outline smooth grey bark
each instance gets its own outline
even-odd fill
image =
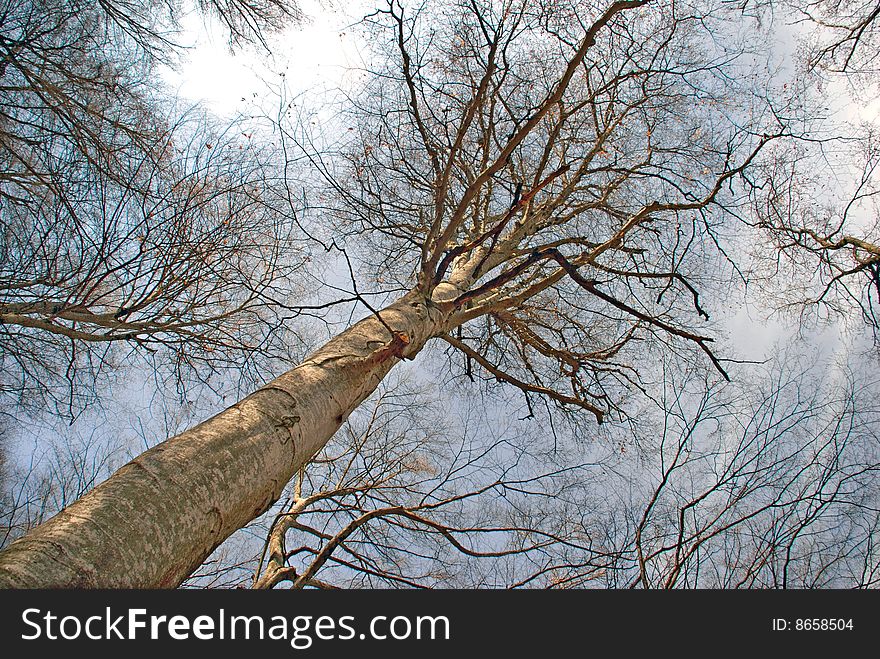
[[[382,322],[375,315],[362,320],[328,342],[299,365],[207,421],[141,454],[88,494],[0,552],[0,587],[37,588],[81,587],[128,588],[175,587],[191,574],[224,539],[269,508],[295,473],[321,449],[351,413],[363,401],[401,358],[413,358],[429,338],[445,331],[451,305],[431,301],[413,291],[380,312]]]

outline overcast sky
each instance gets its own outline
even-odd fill
[[[308,90],[333,89],[342,85],[346,73],[361,62],[354,34],[346,27],[366,12],[358,13],[357,8],[371,4],[362,1],[346,3],[346,9],[321,7],[315,0],[302,0],[300,4],[305,14],[305,20],[272,39],[271,54],[262,49],[252,48],[231,52],[222,29],[197,15],[190,15],[184,22],[186,29],[184,41],[189,47],[188,56],[176,70],[164,69],[163,78],[182,98],[202,103],[216,113],[225,116],[251,112],[255,99],[267,98],[266,80],[274,81],[282,71],[291,92],[295,94]]]

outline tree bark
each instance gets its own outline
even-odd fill
[[[37,588],[83,587],[94,588],[141,588],[176,587],[199,566],[224,539],[269,508],[279,498],[286,484],[329,440],[353,410],[376,389],[377,385],[401,358],[414,358],[428,339],[446,330],[447,307],[412,291],[374,316],[368,317],[335,337],[296,367],[214,417],[140,455],[78,501],[0,552],[0,587]]]

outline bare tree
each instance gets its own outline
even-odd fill
[[[772,250],[761,255],[771,263],[770,287],[782,292],[778,306],[796,310],[820,308],[842,314],[857,308],[876,334],[880,324],[877,310],[880,303],[880,209],[877,204],[879,188],[877,139],[874,129],[867,125],[857,125],[849,135],[836,134],[820,140],[792,144],[768,160],[760,174],[754,176],[755,208],[752,220],[771,241]]]
[[[267,36],[280,31],[303,18],[297,3],[286,0],[197,0],[197,4],[204,12],[217,18],[228,30],[231,46],[257,42],[268,49]]]
[[[699,326],[707,316],[696,287],[724,216],[748,202],[741,179],[766,145],[790,131],[742,71],[754,57],[746,44],[716,38],[724,31],[724,6],[621,0],[607,5],[462,2],[410,13],[392,1],[370,17],[379,65],[363,93],[353,100],[352,126],[333,144],[315,144],[285,125],[286,138],[325,178],[324,203],[314,207],[368,249],[380,276],[406,292],[379,311],[359,294],[371,314],[311,354],[305,361],[217,416],[139,456],[86,496],[0,553],[0,583],[6,585],[175,586],[188,576],[223,539],[274,504],[293,475],[301,471],[401,359],[414,359],[434,337],[453,349],[463,377],[484,378],[518,389],[528,402],[542,400],[561,409],[587,411],[599,421],[620,413],[619,400],[639,384],[638,360],[649,345],[685,355],[696,348],[726,377],[722,361]]]
[[[797,52],[788,57],[792,75],[779,93],[785,116],[803,126],[791,140],[782,141],[765,151],[762,165],[754,168],[748,182],[753,186],[754,208],[743,220],[758,225],[762,232],[752,238],[757,242],[769,241],[769,249],[760,250],[760,258],[770,264],[768,287],[778,294],[778,306],[798,312],[820,310],[821,314],[846,315],[855,307],[876,332],[878,327],[877,304],[880,299],[880,218],[876,201],[878,189],[878,155],[876,126],[870,117],[860,117],[860,106],[872,102],[876,95],[875,79],[878,51],[879,3],[842,0],[788,0],[776,4],[747,0],[739,4],[744,12],[753,12],[762,20],[773,19],[782,26],[787,41],[797,41]]]
[[[114,445],[115,436],[106,434],[100,428],[93,428],[85,436],[73,431],[58,434],[32,448],[26,461],[16,461],[9,465],[0,482],[0,546],[4,546],[79,498],[112,472],[113,468],[126,460],[124,448]],[[9,445],[4,437],[4,450]]]
[[[547,525],[552,516],[539,512],[560,500],[571,483],[587,477],[594,464],[561,463],[564,457],[546,452],[548,436],[535,443],[515,426],[487,430],[476,407],[457,406],[457,423],[451,424],[449,415],[410,387],[398,385],[386,390],[364,411],[363,419],[349,420],[344,429],[296,478],[288,498],[271,520],[266,540],[251,581],[254,588],[293,587],[503,587],[549,570],[561,547],[590,554],[591,548],[570,532],[573,524]],[[594,563],[598,566],[610,560],[595,551]]]
[[[789,40],[795,37],[798,41],[798,55],[804,68],[812,73],[831,73],[870,74],[876,71],[878,52],[878,31],[880,15],[880,5],[874,0],[781,0],[770,2],[763,0],[729,0],[745,15],[753,16],[759,20],[776,22],[784,27],[784,37]]]
[[[196,109],[183,112],[158,95],[151,81],[157,61],[172,57],[170,14],[176,3],[86,3],[63,0],[0,3],[0,56],[0,229],[0,358],[3,364],[0,391],[35,410],[54,402],[56,409],[73,418],[93,396],[94,380],[104,369],[131,361],[132,355],[151,356],[182,383],[185,373],[205,378],[231,364],[245,374],[257,355],[291,355],[278,330],[296,290],[289,276],[297,269],[294,215],[282,183],[284,176],[269,145],[258,141],[244,122],[221,126]],[[289,7],[282,2],[252,3],[235,1],[214,6],[223,15],[240,11],[253,31],[261,28],[260,16]]]
[[[843,371],[839,382],[815,369],[797,371],[793,363],[774,365],[750,386],[689,382],[671,373],[660,402],[663,416],[656,442],[658,452],[649,452],[640,473],[650,475],[648,489],[644,480],[634,489],[620,486],[615,528],[621,530],[613,545],[622,558],[608,574],[607,584],[617,587],[807,588],[876,587],[880,555],[875,551],[880,511],[875,479],[880,463],[877,447],[877,408],[869,392],[878,386],[873,377]]]
[[[876,72],[880,54],[878,38],[880,34],[880,4],[872,0],[812,0],[805,2],[793,2],[792,6],[798,16],[802,17],[819,28],[813,32],[808,63],[812,67],[821,67],[829,71],[869,73]]]
[[[685,370],[663,358],[655,396],[644,400],[633,424],[609,428],[597,436],[577,439],[576,429],[560,429],[557,437],[528,421],[511,419],[500,406],[472,407],[455,402],[453,417],[411,387],[394,384],[357,412],[287,489],[282,504],[247,529],[247,547],[226,543],[184,584],[188,586],[325,588],[378,587],[476,587],[755,588],[876,587],[880,566],[877,541],[880,530],[880,494],[875,483],[880,461],[877,406],[871,395],[878,385],[870,368],[859,369],[822,362],[806,365],[792,352],[727,382],[703,368]]]

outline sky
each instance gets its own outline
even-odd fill
[[[163,68],[162,76],[169,86],[185,99],[203,104],[217,115],[228,116],[251,112],[255,99],[270,102],[265,81],[275,81],[282,72],[293,95],[309,90],[334,89],[343,84],[346,72],[360,64],[360,53],[351,30],[347,29],[355,18],[356,7],[365,2],[349,3],[346,13],[336,8],[321,7],[315,0],[302,0],[300,4],[305,15],[303,22],[272,38],[272,53],[253,47],[231,52],[220,26],[196,14],[190,14],[183,23],[185,30],[181,40],[188,45],[188,54],[177,68]]]

